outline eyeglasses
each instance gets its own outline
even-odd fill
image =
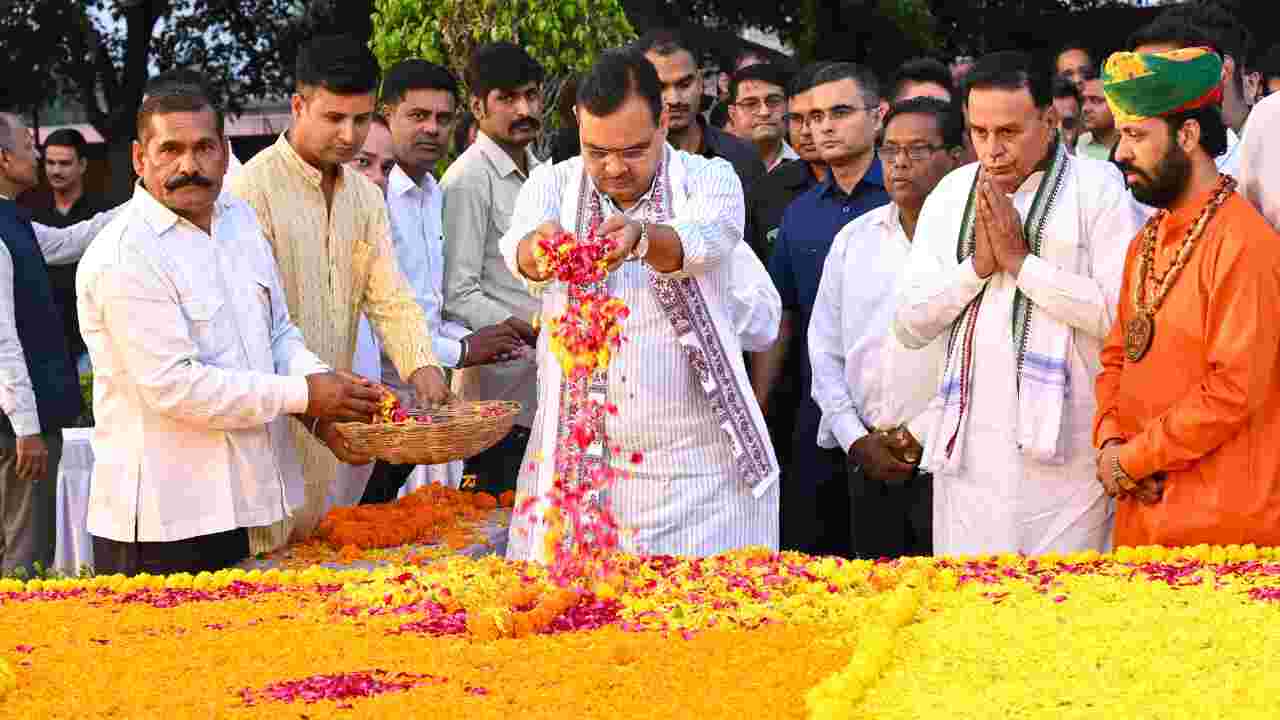
[[[759,98],[745,98],[735,103],[742,110],[749,113],[754,113],[758,111],[762,105],[766,107],[770,110],[776,110],[784,105],[786,99],[782,95],[772,94],[763,99]]]
[[[790,113],[784,116],[787,121],[803,127],[807,125],[817,125],[823,123],[827,117],[837,122],[845,120],[855,113],[861,111],[871,111],[878,110],[879,106],[875,105],[861,107],[845,105],[836,105],[826,111],[820,110],[813,110],[806,114]]]
[[[942,145],[912,145],[905,148],[893,145],[881,145],[878,151],[882,160],[889,163],[894,162],[900,155],[905,154],[911,161],[922,161],[927,159],[935,152],[947,149]]]

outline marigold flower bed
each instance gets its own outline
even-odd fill
[[[614,576],[562,588],[539,566],[460,557],[367,571],[310,570],[228,571],[212,575],[45,581],[0,580],[0,707],[13,718],[511,718],[1058,718],[1273,718],[1280,643],[1280,552],[1246,547],[1124,550],[1109,556],[906,559],[869,563],[747,550],[703,560],[619,557]]]

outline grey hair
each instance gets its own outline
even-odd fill
[[[7,150],[14,150],[16,145],[16,135],[15,130],[22,126],[21,121],[14,114],[7,112],[0,112],[0,149]]]

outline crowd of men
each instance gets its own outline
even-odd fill
[[[1280,331],[1265,317],[1280,297],[1280,103],[1275,51],[1254,55],[1248,32],[1214,2],[1175,5],[1107,57],[1071,43],[1044,69],[1020,52],[990,53],[956,72],[931,58],[907,61],[885,82],[859,64],[832,61],[794,69],[746,53],[734,62],[717,103],[705,103],[698,48],[679,33],[659,30],[603,55],[573,83],[549,161],[532,152],[542,131],[544,70],[522,47],[497,41],[477,48],[462,80],[427,60],[409,59],[382,71],[365,45],[346,37],[315,37],[298,56],[289,131],[241,166],[228,144],[222,114],[197,73],[177,70],[152,79],[138,113],[133,199],[106,212],[83,193],[84,140],[72,131],[51,134],[42,152],[52,200],[34,215],[12,201],[37,183],[35,146],[20,118],[0,114],[0,490],[0,558],[6,571],[52,557],[52,498],[62,430],[81,413],[76,369],[94,371],[95,457],[88,521],[97,572],[190,572],[223,567],[312,534],[328,503],[391,502],[415,469],[354,453],[334,423],[376,414],[383,384],[412,406],[464,400],[517,400],[524,406],[510,435],[464,464],[480,489],[542,498],[566,469],[556,455],[586,410],[567,386],[537,320],[561,312],[573,296],[538,260],[534,248],[562,231],[612,240],[607,290],[627,303],[626,341],[590,387],[610,408],[590,419],[599,438],[580,462],[624,471],[606,496],[634,553],[706,555],[748,545],[857,557],[942,553],[1079,551],[1121,544],[1280,543],[1280,461],[1269,441],[1280,428]],[[544,529],[538,508],[513,520],[508,556],[536,560]],[[438,181],[432,172],[451,146],[459,153]]]

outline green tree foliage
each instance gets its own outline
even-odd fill
[[[0,5],[0,25],[11,67],[2,86],[7,103],[30,109],[61,89],[77,100],[89,122],[108,143],[114,189],[120,196],[128,192],[131,165],[127,149],[134,134],[135,115],[151,72],[177,66],[197,67],[206,74],[218,100],[233,112],[242,108],[244,101],[274,94],[283,88],[289,75],[307,4],[301,0],[27,0]]]
[[[552,76],[585,71],[603,50],[621,45],[635,36],[618,0],[375,0],[371,48],[384,68],[410,57],[419,57],[447,66],[459,79],[474,48],[487,42],[506,40],[522,45]]]

